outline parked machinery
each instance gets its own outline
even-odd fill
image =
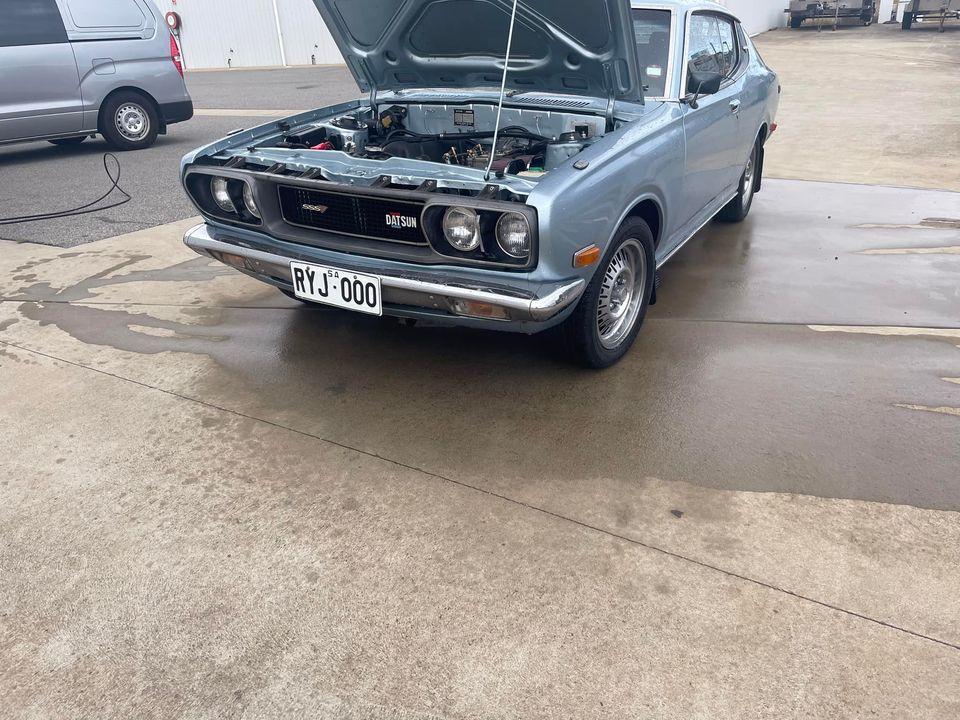
[[[944,32],[944,24],[947,19],[960,19],[960,0],[913,0],[907,3],[907,8],[903,16],[902,26],[904,30],[910,30],[915,19],[935,19],[939,21],[940,27],[940,32]]]
[[[795,29],[799,28],[805,20],[821,20],[825,19],[834,21],[834,30],[838,26],[841,20],[849,20],[853,19],[865,25],[871,25],[875,15],[875,0],[824,0],[816,2],[811,0],[791,0],[789,10],[791,27]]]

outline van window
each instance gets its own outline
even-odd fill
[[[67,43],[67,38],[65,28],[55,0],[19,0],[4,4],[2,21],[0,21],[0,47],[8,47]]]
[[[138,29],[142,27],[145,19],[143,13],[135,0],[67,0],[70,15],[76,27],[81,29],[96,28]]]

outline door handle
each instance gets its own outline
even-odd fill
[[[734,100],[730,102],[730,108],[732,113],[738,114],[741,108],[741,100]]]

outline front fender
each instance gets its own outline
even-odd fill
[[[569,274],[574,253],[594,243],[605,252],[623,221],[640,202],[651,199],[659,207],[661,218],[660,238],[667,238],[677,223],[675,208],[681,207],[685,161],[685,144],[680,109],[676,104],[665,103],[649,110],[645,116],[612,132],[545,177],[528,198],[528,203],[536,207],[540,222],[541,264]],[[578,271],[586,279],[591,278],[598,268],[594,266]],[[578,170],[573,164],[585,160],[588,166]]]

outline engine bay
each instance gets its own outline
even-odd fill
[[[281,133],[258,144],[257,148],[278,148],[295,150],[334,151],[369,160],[400,158],[485,170],[489,167],[499,178],[508,175],[535,180],[560,166],[601,137],[606,130],[606,120],[597,116],[551,111],[504,108],[495,147],[496,108],[489,105],[472,104],[468,105],[395,104],[381,109],[361,108],[350,113],[296,127],[280,125]]]

